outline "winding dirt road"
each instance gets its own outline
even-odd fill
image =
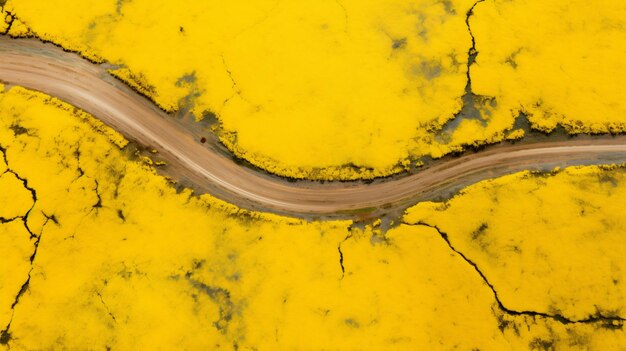
[[[332,182],[323,184],[312,182],[290,182],[237,164],[215,145],[201,144],[197,126],[187,125],[156,108],[152,103],[109,75],[104,65],[93,64],[77,55],[65,52],[58,47],[37,41],[0,37],[0,80],[7,83],[23,86],[58,98],[82,109],[95,116],[131,140],[157,150],[162,158],[169,162],[164,172],[200,191],[204,191],[245,208],[270,211],[304,217],[353,217],[357,214],[377,215],[400,210],[419,201],[445,197],[463,187],[481,180],[524,170],[545,170],[558,166],[626,162],[626,137],[622,136],[524,144],[504,144],[479,152],[435,162],[418,173],[368,184],[361,182]]]

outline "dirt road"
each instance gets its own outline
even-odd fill
[[[109,75],[105,66],[90,63],[77,55],[65,52],[58,47],[33,40],[13,39],[0,36],[0,80],[46,93],[87,111],[131,140],[157,150],[168,164],[164,172],[190,185],[198,191],[203,191],[245,208],[270,211],[307,217],[351,217],[362,213],[378,214],[400,210],[418,201],[444,197],[465,186],[482,180],[526,169],[541,170],[559,166],[621,162],[626,161],[626,136],[622,136],[524,144],[503,144],[484,151],[438,161],[415,174],[366,184],[362,182],[290,182],[238,164],[220,150],[218,145],[201,143],[197,127],[174,118],[159,110],[152,103]]]

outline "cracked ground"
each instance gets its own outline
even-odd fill
[[[625,350],[626,268],[625,220],[626,168],[620,165],[573,167],[545,172],[523,172],[474,184],[446,201],[420,203],[395,216],[354,221],[309,221],[240,209],[208,195],[198,195],[158,173],[152,155],[87,114],[55,98],[17,86],[0,86],[0,350],[96,349],[357,350]],[[626,7],[618,1],[555,3],[539,1],[377,1],[367,6],[355,1],[331,0],[302,5],[277,1],[246,3],[189,2],[187,7],[170,1],[157,8],[149,1],[48,2],[0,0],[3,34],[46,40],[110,67],[110,72],[177,118],[209,119],[216,136],[228,151],[261,170],[279,176],[312,179],[366,179],[413,171],[424,161],[472,147],[542,133],[545,138],[580,133],[623,133],[626,120],[621,90]]]

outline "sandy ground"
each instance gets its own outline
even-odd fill
[[[502,144],[480,152],[470,153],[455,158],[449,157],[432,163],[417,173],[367,184],[363,182],[292,182],[238,164],[215,143],[201,143],[202,130],[197,123],[174,118],[159,110],[148,100],[113,78],[106,71],[106,65],[93,64],[75,54],[65,52],[59,48],[36,40],[0,38],[0,81],[40,91],[63,100],[88,112],[133,141],[157,151],[168,164],[163,173],[192,186],[197,191],[209,193],[241,207],[306,217],[352,217],[366,213],[378,215],[403,209],[419,201],[439,198],[475,182],[523,170],[545,170],[560,166],[586,164],[619,163],[626,161],[626,136],[608,136],[600,138],[579,138],[561,141],[512,144]]]

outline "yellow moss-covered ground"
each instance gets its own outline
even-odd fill
[[[608,171],[593,167],[567,169],[554,175],[534,176],[529,173],[522,173],[479,184],[464,190],[462,195],[446,203],[422,203],[410,210],[407,219],[410,223],[422,222],[436,226],[448,235],[451,244],[479,266],[489,281],[498,287],[501,301],[514,310],[532,310],[548,313],[557,313],[573,320],[583,319],[596,315],[623,315],[626,307],[625,270],[623,256],[626,251],[623,229],[626,225],[626,210],[621,204],[626,193],[626,188],[622,185],[626,177],[623,169]]]
[[[81,53],[95,61],[105,60],[123,67],[111,72],[153,99],[164,109],[175,112],[183,102],[200,118],[209,113],[217,114],[221,122],[221,140],[238,155],[272,172],[288,176],[330,179],[380,176],[404,170],[415,150],[428,154],[430,136],[425,126],[439,126],[461,108],[460,98],[466,83],[467,55],[471,40],[464,21],[471,2],[466,0],[437,3],[425,1],[409,2],[390,0],[368,3],[330,0],[307,3],[296,3],[262,0],[253,2],[188,1],[183,5],[176,2],[128,1],[41,2],[9,1],[4,8],[30,27],[35,35]]]
[[[475,185],[445,205],[425,204],[411,209],[401,225],[383,234],[377,227],[352,228],[350,222],[304,222],[299,220],[243,211],[207,196],[195,197],[188,191],[179,192],[121,144],[118,138],[87,116],[56,100],[18,87],[0,94],[0,168],[10,181],[0,182],[0,192],[16,201],[2,201],[1,216],[11,217],[0,223],[0,316],[0,347],[15,350],[50,349],[252,349],[264,350],[321,349],[407,350],[422,349],[574,349],[619,350],[626,344],[622,322],[609,319],[623,314],[623,245],[618,238],[623,219],[619,200],[624,189],[624,169],[575,169],[540,177],[521,174]],[[569,323],[563,319],[584,319],[590,316],[604,316],[596,322]],[[527,223],[505,222],[510,217],[526,219]],[[476,240],[467,238],[485,223]]]
[[[623,98],[622,87],[626,77],[626,72],[623,68],[626,52],[626,2],[606,0],[602,1],[587,1],[577,0],[564,3],[537,0],[523,1],[485,1],[477,6],[471,24],[478,52],[477,60],[471,71],[473,92],[495,98],[497,105],[491,115],[492,120],[509,120],[520,112],[527,113],[533,126],[544,131],[551,131],[559,124],[572,133],[591,132],[596,133],[623,132],[626,125],[626,104]]]
[[[120,68],[110,71],[170,111],[189,107],[198,118],[215,113],[221,122],[218,132],[223,143],[237,155],[266,170],[283,176],[331,179],[369,178],[400,172],[422,155],[438,156],[471,145],[508,139],[515,118],[523,111],[535,127],[548,132],[560,124],[572,132],[623,132],[626,107],[620,94],[624,75],[626,5],[620,1],[573,1],[565,5],[546,1],[455,0],[442,2],[385,0],[372,2],[333,0],[311,2],[249,1],[164,1],[56,1],[8,0],[4,7],[12,36],[34,35],[78,52],[95,61],[109,61]],[[466,86],[473,92],[463,101],[481,114],[469,117],[435,137],[443,124],[460,111]],[[470,62],[471,85],[467,76],[469,57],[476,53],[475,62]],[[475,5],[470,17],[467,11]]]

